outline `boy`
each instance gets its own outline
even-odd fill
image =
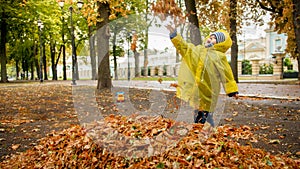
[[[182,57],[182,60],[178,77],[177,97],[189,102],[191,106],[195,107],[194,118],[194,122],[203,124],[207,121],[214,127],[213,113],[215,110],[222,83],[224,90],[229,97],[234,97],[238,98],[238,88],[233,76],[231,68],[227,61],[225,53],[232,45],[232,41],[229,35],[226,31],[222,30],[213,33],[206,39],[205,44],[196,46],[191,43],[187,43],[176,31],[174,28],[169,25],[165,27],[170,30],[170,37],[173,44]]]

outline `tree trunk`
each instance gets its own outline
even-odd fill
[[[77,51],[76,53],[77,49],[77,46],[75,46],[75,73],[76,71],[75,75],[75,79],[77,80],[81,79],[79,77],[79,73],[78,62]]]
[[[23,55],[22,61],[21,65],[22,64],[21,68],[22,66],[22,80],[28,80],[28,76],[26,75],[28,75],[27,71],[28,73],[28,69],[27,58],[23,56],[25,56],[25,55],[22,51],[22,57]]]
[[[115,81],[116,80],[118,80],[118,76],[117,65],[116,50],[116,45],[117,33],[116,29],[114,29],[114,33],[112,41],[113,49],[113,53],[112,51],[113,55],[114,70]]]
[[[179,52],[176,52],[176,63],[178,63],[182,60],[180,60],[180,56]],[[184,31],[185,24],[181,24],[183,25],[180,25],[180,34],[182,35]],[[182,8],[182,1],[180,0],[178,2],[180,8]],[[177,71],[174,71],[174,76],[176,73],[175,72]]]
[[[43,71],[44,75],[44,80],[48,80],[47,71],[47,63],[46,56],[45,43],[43,43],[43,58],[42,56],[43,60],[43,67],[44,71],[43,69],[44,73]]]
[[[29,71],[27,69],[26,74],[26,80],[29,80],[29,77],[28,79],[29,75]]]
[[[231,66],[234,78],[237,83],[238,83],[238,75],[237,60],[238,52],[237,35],[236,37],[237,29],[237,25],[236,21],[237,15],[237,0],[230,0],[230,35],[232,40],[231,55]]]
[[[52,75],[53,75],[52,80],[58,80],[57,75],[57,70],[55,58],[55,43],[51,43],[50,46],[50,51],[51,61]]]
[[[30,80],[34,80],[34,62],[30,62],[30,70],[31,76]],[[33,60],[34,60],[34,59],[33,58]]]
[[[34,72],[35,65],[35,61],[37,53],[37,43],[34,43],[33,48],[33,55],[31,63],[30,61],[31,69],[31,80],[35,80],[35,76],[34,74],[35,70]]]
[[[7,64],[6,49],[6,37],[7,29],[6,16],[4,12],[2,12],[1,21],[0,20],[1,30],[1,35],[0,40],[1,38],[0,45],[0,52],[1,68],[1,82],[6,82],[8,81],[7,77],[6,62]]]
[[[58,80],[57,67],[59,61],[62,51],[63,44],[62,46],[61,44],[58,55],[55,62],[56,76],[56,80]],[[56,46],[54,46],[54,57],[56,52],[55,51]]]
[[[65,46],[63,43],[62,47],[63,61],[63,80],[67,80],[66,65],[66,57]]]
[[[41,71],[39,61],[36,57],[34,62],[36,63],[34,63],[36,68],[37,75],[38,79],[42,79],[40,77],[40,69]],[[19,71],[18,70],[18,72],[19,72]]]
[[[146,29],[145,40],[145,44],[144,48],[145,46],[144,51],[144,68],[143,72],[144,76],[148,76],[148,50],[147,52],[148,48],[148,26]]]
[[[145,37],[144,52],[144,65],[143,74],[144,76],[148,76],[148,54],[147,49],[148,51],[148,36],[149,26],[147,25],[145,32]],[[149,0],[146,0],[146,8],[145,21],[148,22],[148,18],[149,6]]]
[[[188,19],[190,24],[190,38],[191,42],[195,45],[198,45],[202,43],[200,30],[199,29],[199,23],[197,15],[195,0],[185,0],[185,4],[188,15]]]
[[[15,64],[16,68],[16,80],[19,80],[19,71],[20,73],[19,64],[19,60],[14,61],[16,62],[16,66]]]
[[[298,67],[298,80],[300,80],[300,56],[299,52],[297,57]],[[299,50],[300,47],[296,47],[299,48],[296,50]],[[298,46],[298,45],[297,44],[297,46]]]
[[[65,24],[64,19],[64,13],[62,13],[62,50],[63,66],[63,80],[67,80],[66,65],[66,55],[65,48],[66,50],[65,46],[64,33],[64,22]],[[61,11],[64,12],[64,10]]]
[[[135,77],[140,77],[141,75],[141,71],[139,69],[140,65],[139,67],[139,54],[136,50],[132,51],[134,52],[135,64]]]
[[[104,3],[98,2],[98,11],[99,15],[104,19],[100,22],[97,22],[97,44],[98,46],[97,51],[99,60],[98,71],[98,80],[97,89],[99,90],[112,87],[111,75],[110,74],[109,53],[109,29],[108,24],[110,12],[109,3]]]
[[[89,31],[89,37],[90,37],[89,41],[90,51],[91,64],[92,70],[92,80],[96,80],[97,79],[96,74],[96,69],[97,71],[96,64],[96,59],[95,44],[95,35],[92,34],[92,29],[89,25],[88,29]]]
[[[296,51],[297,56],[296,56],[298,63],[298,80],[300,80],[300,1],[298,0],[293,0],[293,19],[294,17],[293,21],[295,34],[296,40],[296,47],[297,53]]]

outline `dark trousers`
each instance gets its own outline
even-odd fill
[[[205,111],[201,111],[195,110],[194,113],[194,121],[195,123],[199,123],[204,124],[207,120],[208,124],[209,122],[211,126],[214,127],[213,113],[211,112]]]

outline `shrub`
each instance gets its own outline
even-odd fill
[[[242,74],[245,75],[251,75],[252,73],[252,66],[249,60],[243,60],[242,63]]]
[[[269,64],[263,63],[265,64],[260,65],[259,70],[259,74],[273,74],[273,64]]]

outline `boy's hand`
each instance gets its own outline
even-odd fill
[[[238,93],[237,95],[236,93],[233,97],[236,99],[240,98],[239,97]]]
[[[175,28],[169,24],[169,25],[164,26],[171,32],[169,33],[173,33],[175,30]]]

